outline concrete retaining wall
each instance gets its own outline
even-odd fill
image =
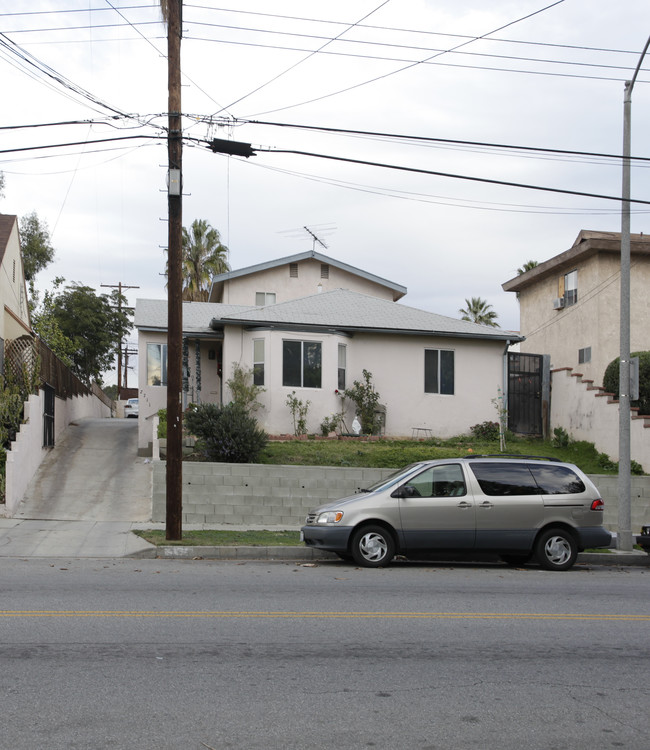
[[[302,525],[309,510],[330,500],[343,497],[369,485],[392,473],[394,469],[314,467],[248,464],[199,463],[183,462],[183,523],[274,525],[284,525],[290,528]],[[153,476],[152,521],[164,523],[166,514],[165,461],[153,461]]]
[[[183,524],[283,525],[289,528],[301,526],[309,510],[328,501],[349,495],[389,475],[394,469],[318,467],[183,462]],[[642,523],[650,523],[650,477],[632,477],[632,530],[637,533]],[[616,530],[618,521],[617,476],[592,475],[591,478],[599,489],[605,502],[605,524],[609,530]],[[164,523],[166,514],[165,461],[153,461],[153,488],[152,521]]]
[[[43,422],[44,394],[42,390],[38,394],[30,396],[24,407],[24,420],[7,454],[6,467],[5,506],[0,505],[0,515],[11,517],[19,504],[29,483],[36,473],[49,448],[43,447]],[[98,398],[93,395],[75,396],[69,399],[56,398],[54,431],[56,440],[67,426],[73,421],[88,418],[106,418],[111,416],[111,409]]]
[[[571,368],[562,368],[553,371],[550,421],[552,429],[559,427],[564,428],[572,439],[577,441],[582,440],[594,443],[598,451],[605,453],[614,461],[618,461],[619,403],[601,387],[595,386],[593,381],[585,378]],[[630,439],[632,459],[638,462],[646,471],[650,472],[650,428],[650,417],[646,418],[638,416],[638,409],[631,409]]]

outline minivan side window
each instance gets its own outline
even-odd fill
[[[466,495],[466,488],[461,466],[457,464],[444,464],[430,467],[408,481],[407,485],[416,488],[420,497],[454,497]]]
[[[524,464],[490,463],[470,463],[470,468],[476,477],[482,490],[485,495],[496,496],[535,495],[542,494],[528,467]]]
[[[560,494],[579,494],[586,490],[584,483],[576,473],[568,467],[549,464],[550,465],[532,465],[529,467],[542,493],[547,495]]]

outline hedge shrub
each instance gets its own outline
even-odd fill
[[[258,427],[255,419],[239,404],[230,403],[224,406],[213,404],[201,404],[185,414],[185,424],[187,431],[197,438],[197,449],[204,452],[208,460],[217,462],[246,463],[256,462],[260,453],[267,443],[268,435]]]
[[[631,356],[635,357],[639,357],[639,400],[631,402],[631,406],[639,406],[639,413],[643,415],[650,415],[650,351],[634,352]],[[614,393],[617,399],[619,396],[619,378],[620,358],[615,358],[607,367],[603,379],[603,385],[606,391]]]

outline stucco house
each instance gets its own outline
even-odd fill
[[[25,335],[32,335],[26,284],[24,276],[22,256],[20,250],[18,223],[16,215],[0,214],[0,301],[2,305],[2,313],[0,317],[0,349],[4,354],[4,341],[17,339]]]
[[[525,339],[520,345],[521,351],[549,354],[552,369],[572,368],[597,385],[602,385],[605,369],[610,362],[620,355],[620,233],[582,230],[571,247],[523,274],[504,283],[502,289],[519,294],[521,331]],[[631,351],[650,350],[650,239],[641,234],[631,236]]]
[[[515,333],[446,317],[397,303],[406,294],[406,288],[313,251],[222,274],[213,280],[209,301],[183,303],[183,330],[185,353],[185,402],[229,402],[228,383],[235,363],[253,371],[256,383],[266,389],[259,399],[264,407],[255,413],[259,423],[270,434],[293,433],[292,417],[285,400],[293,393],[308,405],[307,430],[317,433],[322,420],[342,411],[341,392],[369,371],[385,412],[384,434],[395,436],[426,434],[446,437],[467,432],[473,424],[497,418],[493,399],[505,391],[507,346],[522,339]],[[145,455],[152,441],[151,418],[166,405],[167,300],[140,300],[136,302],[135,322],[139,343],[139,451]],[[343,406],[348,427],[355,416],[350,403]]]

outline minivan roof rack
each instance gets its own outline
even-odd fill
[[[469,454],[463,457],[466,458],[472,459],[477,458],[509,458],[526,459],[545,460],[553,462],[561,462],[561,459],[556,457],[532,455],[498,453],[500,454]]]

